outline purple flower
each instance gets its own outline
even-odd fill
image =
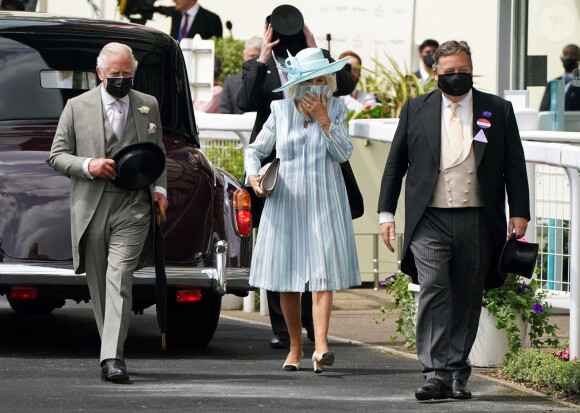
[[[482,116],[486,118],[491,118],[492,114],[491,112],[487,111],[483,111]]]
[[[517,289],[517,293],[520,294],[528,292],[533,292],[533,290],[530,286],[526,285],[523,285]]]
[[[385,279],[384,281],[380,281],[379,284],[381,286],[385,286],[386,283],[390,281],[395,279],[397,275],[397,273],[395,273]]]
[[[536,312],[538,314],[542,314],[543,312],[543,308],[541,304],[534,304],[534,307],[533,305],[532,310]]]

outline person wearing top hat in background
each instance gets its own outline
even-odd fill
[[[506,274],[498,272],[498,262],[508,233],[520,238],[524,236],[530,216],[528,183],[524,153],[511,103],[494,95],[481,92],[473,88],[473,69],[470,49],[466,42],[447,41],[437,48],[434,57],[434,76],[439,89],[405,102],[386,164],[381,185],[378,208],[383,239],[389,250],[394,251],[391,243],[396,237],[394,217],[403,179],[406,175],[405,194],[405,229],[401,269],[420,285],[416,334],[417,351],[426,383],[415,391],[417,400],[444,398],[469,399],[471,394],[465,385],[472,371],[467,361],[478,328],[483,289],[502,285]],[[506,191],[510,217],[507,225],[505,207]]]
[[[137,142],[152,142],[165,154],[158,103],[154,97],[132,90],[133,78],[138,65],[130,47],[120,43],[109,43],[102,48],[97,60],[97,72],[102,85],[68,101],[60,118],[50,153],[50,164],[57,171],[71,177],[71,223],[74,269],[77,274],[86,273],[94,313],[101,340],[101,379],[125,383],[129,378],[123,357],[124,343],[127,335],[132,308],[132,279],[134,270],[153,263],[153,202],[158,201],[167,208],[165,167],[152,173],[153,185],[129,191],[114,184],[117,174],[114,153],[124,147]]]
[[[425,81],[431,76],[433,76],[433,55],[439,44],[436,40],[430,39],[425,39],[418,48],[421,62],[418,70],[413,74],[419,79]]]
[[[250,286],[280,292],[280,301],[290,338],[290,351],[283,366],[284,371],[299,371],[303,352],[300,296],[307,288],[312,294],[315,343],[315,350],[312,356],[314,371],[319,374],[324,367],[334,363],[334,354],[328,348],[327,336],[332,305],[332,292],[361,284],[349,201],[340,164],[349,158],[353,149],[346,124],[347,111],[341,99],[333,98],[332,94],[337,88],[334,73],[346,65],[348,58],[330,64],[319,48],[307,48],[286,59],[284,71],[288,74],[288,82],[273,91],[288,90],[289,98],[271,102],[272,112],[257,137],[245,150],[244,159],[247,180],[258,197],[266,198],[251,265]],[[260,186],[265,175],[259,176],[261,161],[269,156],[275,146],[279,161],[278,182],[269,193]]]
[[[262,40],[261,52],[258,58],[245,61],[242,66],[242,86],[237,98],[238,107],[244,111],[256,111],[257,115],[250,139],[250,144],[254,141],[271,113],[270,105],[274,101],[287,97],[285,91],[273,92],[287,81],[287,75],[277,67],[284,64],[284,59],[288,57],[288,52],[294,55],[306,47],[317,47],[314,37],[304,22],[301,12],[293,6],[287,5],[282,5],[275,8],[271,15],[267,17]],[[287,348],[289,344],[288,330],[281,310],[279,294],[275,292],[267,291],[269,313],[274,336],[270,343],[273,348]],[[302,294],[303,324],[307,331],[309,339],[314,340],[312,317],[312,305],[310,293]],[[344,68],[336,73],[338,89],[333,95],[337,96],[348,95],[354,88],[354,84],[347,70]],[[254,228],[259,226],[264,201],[255,197],[251,190],[252,200],[252,217]],[[270,162],[276,157],[274,149],[269,156],[263,160],[263,164]],[[330,58],[328,51],[323,50],[325,57]],[[354,175],[348,163],[347,165],[354,181]]]
[[[176,10],[172,18],[170,34],[172,37],[180,41],[184,38],[192,38],[198,33],[202,39],[209,39],[214,36],[218,37],[222,37],[223,31],[222,23],[220,17],[216,14],[206,9],[202,8],[196,0],[173,0]]]
[[[564,95],[565,99],[564,106],[565,111],[580,111],[580,87],[573,85],[572,73],[574,69],[578,67],[578,61],[580,61],[580,47],[574,44],[569,44],[563,48],[561,59],[565,72],[565,74],[553,80],[563,79],[565,84],[564,89]],[[551,88],[549,84],[546,87],[540,106],[540,111],[550,111],[551,92]]]

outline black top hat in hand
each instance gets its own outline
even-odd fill
[[[166,162],[165,155],[160,147],[154,143],[150,142],[139,142],[125,146],[115,153],[112,158],[116,163],[117,178],[112,182],[117,186],[129,190],[134,190],[144,188],[154,183],[160,177],[164,170]]]
[[[512,273],[527,278],[531,278],[535,268],[540,244],[517,241],[513,234],[506,242],[503,248],[499,264],[499,273]]]

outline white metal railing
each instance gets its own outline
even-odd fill
[[[570,202],[569,257],[569,266],[568,273],[570,296],[569,294],[570,312],[570,350],[573,356],[580,356],[580,197],[580,146],[575,145],[580,142],[580,133],[572,132],[530,131],[520,131],[527,162],[563,168],[569,181]],[[395,119],[383,120],[359,120],[351,121],[349,127],[351,137],[391,143],[399,120]],[[534,193],[535,184],[529,186]],[[537,222],[533,211],[534,218],[533,223]],[[535,232],[531,238],[535,239]]]

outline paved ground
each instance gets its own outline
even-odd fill
[[[227,311],[221,319],[214,339],[207,349],[169,347],[167,352],[160,352],[154,309],[148,309],[143,316],[134,316],[126,348],[127,364],[131,374],[131,384],[117,385],[100,381],[98,369],[98,337],[89,305],[69,303],[49,316],[21,317],[9,310],[5,298],[0,298],[0,412],[132,411],[262,411],[293,412],[300,410],[317,412],[398,411],[572,411],[572,407],[477,376],[470,381],[475,398],[469,401],[447,400],[418,403],[414,398],[413,389],[422,382],[419,363],[414,359],[335,339],[330,342],[337,358],[335,364],[320,375],[314,374],[308,356],[314,349],[307,341],[302,371],[294,373],[283,372],[281,367],[286,354],[284,350],[269,349],[268,342],[271,336],[271,327],[246,319],[257,315],[244,316],[241,312]],[[376,326],[372,320],[374,310],[337,310],[333,317],[333,334],[349,325],[354,340],[373,330],[375,343],[386,343],[379,333],[386,326]],[[346,295],[359,302],[360,291],[354,290]],[[337,294],[336,306],[340,307],[343,298]],[[362,320],[368,317],[370,321],[365,325]]]

